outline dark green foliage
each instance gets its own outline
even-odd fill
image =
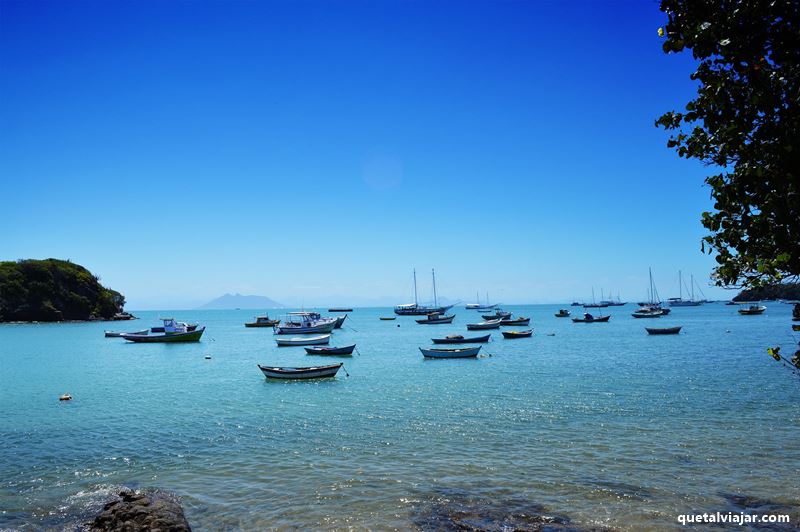
[[[751,288],[743,291],[733,298],[734,301],[747,301],[776,300],[781,299],[793,301],[800,301],[800,283],[773,285]]]
[[[42,321],[83,320],[91,318],[110,318],[124,307],[124,297],[117,292],[104,287],[98,282],[98,278],[81,266],[69,262],[56,259],[27,260],[0,262],[0,321]]]
[[[686,104],[685,112],[668,112],[658,119],[657,125],[673,132],[668,143],[681,157],[699,159],[716,172],[706,178],[714,201],[714,211],[702,213],[702,223],[711,233],[703,239],[702,249],[717,254],[716,280],[719,285],[759,286],[797,278],[800,274],[800,5],[797,0],[662,0],[660,8],[668,15],[668,24],[659,31],[665,38],[663,48],[666,53],[690,50],[699,63],[691,78],[698,82],[697,97]]]

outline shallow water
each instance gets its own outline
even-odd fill
[[[465,332],[464,324],[477,321],[477,313],[459,308],[453,325],[418,326],[411,317],[378,321],[392,309],[355,309],[330,345],[357,343],[360,354],[342,359],[308,356],[301,347],[276,348],[271,329],[246,329],[253,311],[174,311],[176,318],[208,325],[199,344],[133,344],[102,336],[103,329],[136,330],[155,323],[161,312],[137,312],[140,321],[112,323],[0,325],[0,528],[64,528],[86,519],[122,486],[162,488],[180,494],[191,525],[200,530],[277,527],[402,529],[431,526],[430,514],[448,503],[493,506],[526,501],[568,518],[577,526],[607,526],[623,530],[678,529],[677,514],[731,509],[725,494],[740,494],[790,504],[800,501],[800,379],[766,356],[766,346],[783,345],[784,355],[795,351],[797,338],[789,337],[791,306],[772,302],[764,316],[738,316],[735,307],[719,304],[674,309],[668,318],[633,320],[630,305],[608,309],[613,316],[608,324],[577,324],[553,316],[557,306],[506,306],[517,315],[531,316],[535,335],[531,339],[504,340],[496,330],[478,359],[424,360],[417,347],[430,345],[430,337]],[[349,378],[342,372],[334,379],[306,382],[267,382],[255,364],[311,365],[344,359]],[[679,336],[648,337],[643,327],[678,325],[685,327]],[[66,391],[75,398],[66,404],[56,399]]]

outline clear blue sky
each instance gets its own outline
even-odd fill
[[[695,274],[709,297],[730,297],[730,292],[706,287],[714,258],[700,254],[700,213],[712,207],[702,165],[678,159],[652,122],[664,111],[681,107],[693,94],[691,56],[664,56],[656,30],[665,21],[655,2],[386,2],[1,1],[0,12],[0,196],[3,202],[0,259],[59,257],[83,264],[128,297],[130,309],[191,307],[228,291],[264,295],[292,304],[400,303],[411,298],[411,267],[420,272],[422,294],[429,295],[429,268],[436,267],[440,295],[472,301],[477,290],[507,302],[551,302],[590,297],[592,285],[633,300],[644,298],[648,266],[653,266],[662,297],[677,295],[677,270]]]

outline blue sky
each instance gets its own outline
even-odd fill
[[[0,259],[60,257],[83,264],[126,295],[131,309],[192,307],[228,291],[262,295],[291,304],[389,304],[410,299],[412,267],[420,272],[421,294],[429,294],[429,268],[436,267],[440,295],[472,301],[477,290],[507,302],[553,302],[590,297],[593,285],[632,300],[645,297],[648,265],[653,267],[662,297],[677,295],[677,270],[695,274],[709,297],[730,297],[732,293],[707,286],[714,258],[700,253],[700,213],[712,207],[702,165],[680,159],[665,146],[666,134],[652,125],[661,112],[681,107],[693,94],[691,57],[663,55],[656,29],[665,21],[655,2],[251,2],[1,1],[0,8],[0,195],[3,199]]]

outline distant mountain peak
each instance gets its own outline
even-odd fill
[[[249,309],[283,308],[284,305],[265,296],[253,295],[243,295],[239,293],[232,294],[227,293],[199,307],[199,309],[237,309],[235,308]]]

